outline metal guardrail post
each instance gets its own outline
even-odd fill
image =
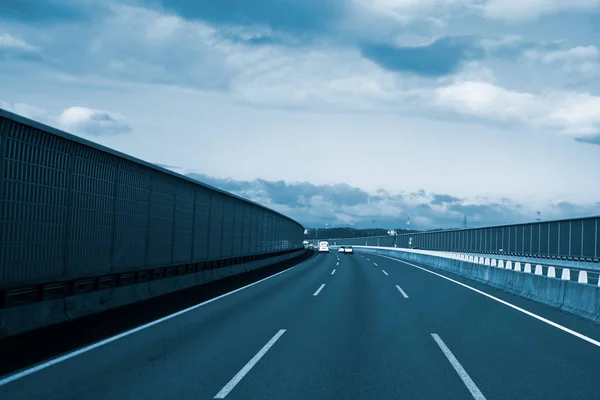
[[[212,219],[212,211],[213,193],[209,193],[208,212],[208,224],[206,246],[206,259],[211,260],[210,253],[211,231]]]
[[[73,178],[73,165],[74,161],[73,150],[73,146],[71,143],[68,147],[67,163],[66,180],[67,178],[66,193],[65,220],[65,228],[63,246],[63,277],[67,277],[69,274],[69,257],[70,245],[69,247],[71,224],[71,209],[73,193],[72,194]]]
[[[551,247],[550,248],[551,242],[551,224],[547,224],[548,228],[547,230],[548,232],[548,236],[547,241],[548,239],[547,255],[550,255],[550,251]]]
[[[151,205],[152,193],[154,189],[154,182],[155,180],[153,172],[150,175],[148,191],[146,203],[147,204],[146,221],[146,230],[145,247],[144,251],[145,251],[144,265],[148,267],[148,256],[150,245],[149,247],[150,235],[150,213]]]
[[[571,256],[572,254],[572,221],[569,221],[569,243],[568,256]]]
[[[116,215],[117,217],[117,203],[118,189],[120,174],[120,169],[118,165],[115,168],[115,176],[113,184],[112,214],[112,221],[111,242],[110,249],[111,265],[110,270],[115,271],[116,264],[115,259],[116,240],[117,220]]]
[[[179,184],[177,181],[174,186],[173,193],[173,199],[172,222],[172,231],[170,247],[171,251],[170,252],[170,263],[174,265],[175,241],[175,234],[177,227],[176,223],[177,215],[177,202],[178,196]]]
[[[561,253],[561,224],[559,223],[557,223],[557,232],[558,230],[557,239],[557,255],[560,255]]]
[[[580,255],[581,257],[585,257],[584,252],[584,224],[582,221],[581,226],[581,232]]]
[[[596,218],[596,226],[594,232],[594,258],[598,258],[598,218]],[[599,284],[600,286],[600,281]]]
[[[233,216],[232,220],[233,220],[232,226],[231,247],[231,251],[230,253],[232,257],[235,256],[235,252],[236,234],[236,208],[239,206],[235,203],[233,203]]]
[[[197,195],[197,191],[194,187],[193,192],[193,201],[192,222],[193,220],[192,229],[192,241],[190,253],[192,263],[193,262],[195,261],[195,256],[194,251],[195,253],[196,233],[196,221]]]
[[[4,172],[5,156],[7,145],[7,132],[9,123],[10,122],[3,118],[0,121],[0,222],[2,218],[4,194]],[[3,234],[3,229],[0,228],[0,250],[2,250],[4,241]],[[0,257],[0,263],[2,260],[1,255]]]

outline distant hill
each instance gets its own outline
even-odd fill
[[[342,227],[340,228],[331,228],[327,229],[321,228],[317,229],[313,228],[308,228],[311,232],[307,235],[305,235],[305,239],[321,239],[344,238],[378,236],[386,236],[388,229],[358,229]],[[394,229],[399,234],[417,232],[416,230]]]

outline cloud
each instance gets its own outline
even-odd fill
[[[39,122],[62,129],[70,133],[79,135],[98,136],[106,136],[123,134],[131,132],[131,128],[125,119],[120,114],[82,107],[70,107],[66,109],[58,116],[45,109],[25,103],[9,103],[4,101],[0,101],[0,108]],[[163,167],[173,169],[178,167],[159,165]]]
[[[41,61],[42,58],[37,49],[25,41],[17,37],[15,37],[7,33],[0,33],[0,60],[5,62],[14,61]]]
[[[9,103],[4,101],[0,101],[0,108],[1,108],[24,117],[44,123],[48,123],[49,119],[49,114],[47,110],[25,103]]]
[[[257,180],[247,181],[217,178],[197,173],[189,173],[190,177],[226,191],[231,192],[275,209],[297,220],[305,226],[343,226],[352,223],[358,228],[373,228],[373,221],[385,228],[396,228],[405,227],[407,218],[411,217],[411,228],[422,230],[445,228],[459,228],[466,214],[470,227],[535,221],[536,212],[514,201],[504,198],[493,200],[485,198],[463,199],[447,194],[428,194],[424,189],[411,193],[400,193],[392,194],[384,190],[369,193],[361,189],[347,185],[318,185],[307,182],[293,182]],[[559,202],[546,207],[543,212],[544,218],[558,218],[588,215],[600,211],[600,204],[579,205],[573,203]]]
[[[395,47],[385,44],[362,44],[361,49],[361,54],[384,68],[394,71],[405,71],[428,77],[447,75],[455,72],[463,61],[481,58],[484,54],[473,37],[443,37],[428,45],[412,47]]]
[[[317,1],[295,0],[237,0],[203,1],[171,0],[162,4],[166,11],[173,12],[186,19],[195,20],[200,20],[219,25],[266,25],[274,30],[290,32],[302,35],[308,32],[314,32],[325,31],[329,29],[332,21],[339,19],[347,6],[347,1],[341,0],[321,0]]]
[[[544,63],[548,63],[572,61],[582,61],[597,60],[599,55],[598,49],[594,46],[579,46],[563,50],[550,51],[545,53],[535,50],[527,51],[525,54],[526,57],[542,61]]]
[[[425,15],[434,15],[442,19],[448,19],[460,15],[469,15],[476,14],[491,20],[498,20],[523,22],[536,19],[548,15],[569,12],[583,12],[596,10],[600,8],[600,1],[596,0],[531,0],[525,1],[517,0],[389,0],[355,0],[361,3],[372,3],[371,7],[379,10],[384,13],[394,15],[400,20],[419,17]]]
[[[418,20],[427,21],[439,25],[444,26],[446,20],[456,13],[464,14],[470,10],[470,6],[478,0],[353,0],[352,2],[360,6],[362,9],[379,14],[381,17],[386,16],[392,19],[398,23],[406,24],[414,20]]]
[[[222,37],[216,29],[203,22],[188,21],[176,16],[116,2],[97,3],[91,20],[75,20],[57,24],[51,28],[32,26],[19,26],[21,31],[28,33],[43,50],[43,65],[46,69],[77,77],[83,77],[88,81],[99,78],[127,83],[134,82],[169,85],[210,90],[219,90],[227,87],[233,72],[228,66],[227,58],[242,46]]]
[[[566,73],[581,76],[582,74],[589,78],[600,76],[600,52],[596,46],[589,45],[587,46],[579,46],[568,48],[562,48],[548,51],[544,51],[537,49],[528,50],[524,52],[524,58],[531,62],[537,62],[546,65],[559,66]]]
[[[0,36],[0,61],[2,44],[28,55],[35,47],[44,57],[38,68],[46,68],[71,80],[60,84],[84,84],[104,89],[108,81],[115,91],[126,90],[126,84],[140,83],[220,94],[229,101],[255,107],[324,112],[356,111],[400,114],[434,119],[470,121],[540,127],[552,132],[562,132],[582,141],[593,143],[598,130],[598,121],[594,111],[597,99],[593,94],[553,90],[541,93],[518,88],[523,81],[502,86],[494,68],[496,61],[503,58],[513,60],[526,54],[530,61],[547,65],[573,59],[571,66],[589,71],[590,77],[599,70],[593,60],[595,46],[562,47],[557,43],[538,44],[526,41],[519,35],[471,36],[448,36],[417,29],[415,35],[430,42],[413,45],[399,44],[398,36],[379,41],[365,41],[372,26],[379,40],[378,24],[357,27],[358,34],[339,39],[341,32],[350,32],[343,22],[352,21],[358,9],[370,9],[370,18],[380,14],[392,18],[385,10],[391,9],[393,15],[420,15],[432,9],[466,9],[473,11],[477,1],[457,0],[446,2],[435,0],[381,0],[370,5],[359,1],[304,2],[299,0],[260,2],[264,7],[254,7],[258,1],[202,2],[176,2],[161,6],[155,1],[136,0],[120,4],[111,2],[95,6],[103,10],[91,21],[71,19],[50,29],[26,28],[26,41],[16,36]],[[307,43],[299,39],[295,43],[293,30],[306,25],[328,39]],[[278,18],[289,13],[300,16],[296,22]],[[61,0],[50,3],[67,7],[67,2]],[[18,70],[21,64],[12,64],[11,74]],[[309,22],[312,12],[317,21]],[[134,5],[145,4],[147,8]]]
[[[433,197],[432,201],[430,203],[433,205],[438,205],[456,203],[461,201],[461,199],[447,194],[434,194]]]
[[[383,15],[387,15],[400,22],[405,22],[412,19],[423,19],[427,17],[444,22],[448,20],[462,16],[478,15],[486,19],[493,20],[524,22],[537,19],[544,16],[569,12],[582,12],[598,10],[600,6],[600,0],[573,0],[569,1],[561,0],[457,0],[353,0],[365,8],[376,11]]]
[[[597,215],[600,208],[600,201],[592,204],[578,204],[566,201],[560,201],[551,205],[550,210],[551,215],[557,214],[560,215],[577,215],[581,216],[592,215]]]
[[[485,82],[467,81],[460,81],[450,85],[437,89],[437,95],[438,105],[452,108],[458,112],[473,114],[480,116],[499,119],[528,117],[525,113],[530,112],[531,106],[535,101],[535,95],[528,93],[522,93],[506,90],[493,84]]]
[[[59,126],[66,131],[78,134],[93,136],[115,135],[128,133],[132,130],[123,117],[118,114],[105,111],[91,109],[83,107],[70,107],[62,112],[58,119]]]
[[[531,126],[556,129],[565,134],[584,141],[594,137],[600,132],[600,98],[584,93],[562,92],[549,92],[536,95],[531,93],[508,90],[487,82],[465,81],[459,81],[452,84],[438,89],[436,102],[438,106],[451,109],[456,112],[500,122],[510,121]]]
[[[158,166],[166,169],[177,170],[181,170],[182,168],[178,166],[168,165],[169,164],[153,163]]]
[[[90,14],[90,10],[98,11],[91,2],[84,1],[62,0],[3,0],[0,4],[0,17],[10,20],[24,22],[28,24],[42,25],[45,26],[62,22],[68,22],[85,20],[89,20]]]
[[[560,0],[531,0],[527,1],[515,0],[490,0],[482,4],[474,4],[473,6],[482,12],[485,17],[492,19],[511,20],[522,21],[536,19],[543,16],[565,12],[581,12],[597,10],[600,8],[600,1],[596,0],[572,0],[568,1]]]
[[[16,49],[24,51],[31,51],[36,49],[22,40],[17,38],[15,38],[5,32],[4,34],[0,34],[0,48],[5,48]]]
[[[596,133],[598,134],[592,134],[584,137],[580,137],[574,139],[580,142],[590,144],[599,145],[600,147],[600,132]]]
[[[227,191],[233,191],[250,196],[266,198],[277,204],[284,204],[290,207],[304,207],[311,198],[317,197],[336,206],[353,206],[367,202],[370,194],[360,189],[344,184],[328,185],[324,191],[325,186],[316,186],[307,182],[287,183],[283,181],[270,181],[259,179],[253,182],[214,178],[203,174],[195,173],[190,173],[188,176],[199,181],[215,186]]]

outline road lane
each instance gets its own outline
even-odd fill
[[[294,312],[294,308],[307,300],[322,281],[332,277],[328,275],[335,260],[334,255],[318,255],[313,258],[276,277],[149,328],[0,387],[0,398],[58,398],[62,399],[149,398],[163,399],[212,398],[220,389],[264,344],[276,332],[282,328],[282,315]]]
[[[267,358],[252,370],[252,379],[243,380],[227,398],[232,400],[273,398],[278,399],[387,399],[396,398],[419,399],[472,399],[471,395],[431,336],[428,327],[413,329],[407,316],[410,312],[405,299],[398,292],[394,284],[369,262],[359,257],[342,256],[338,272],[312,305],[289,317],[285,324],[287,331],[280,343],[270,351]]]
[[[411,322],[415,328],[426,325],[431,332],[439,335],[469,372],[471,376],[488,399],[499,398],[529,398],[552,399],[579,398],[600,398],[600,386],[596,378],[600,375],[600,348],[581,339],[459,285],[398,261],[371,254],[370,256],[389,272],[392,279],[409,286],[413,298],[408,307],[412,308],[413,316],[419,316]],[[600,340],[600,330],[596,324],[578,317],[560,311],[449,273],[437,271],[442,274],[470,285],[588,336],[595,340]],[[414,301],[417,294],[419,301]]]
[[[452,282],[397,261],[371,254],[371,260],[355,255],[320,255],[278,276],[82,355],[4,386],[0,386],[0,399],[107,399],[205,399],[218,398],[251,400],[268,398],[303,399],[474,399],[530,398],[535,399],[600,398],[599,371],[600,349],[584,341]],[[597,325],[543,306],[542,315],[598,339]],[[521,299],[480,284],[480,288],[512,301]],[[522,307],[536,309],[536,303],[523,301]]]

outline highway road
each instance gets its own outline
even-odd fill
[[[84,348],[54,361],[0,380],[1,399],[280,399],[566,399],[571,398],[600,399],[600,328],[594,323],[453,275],[375,255],[331,254],[317,256],[288,270],[251,285],[89,348]]]

